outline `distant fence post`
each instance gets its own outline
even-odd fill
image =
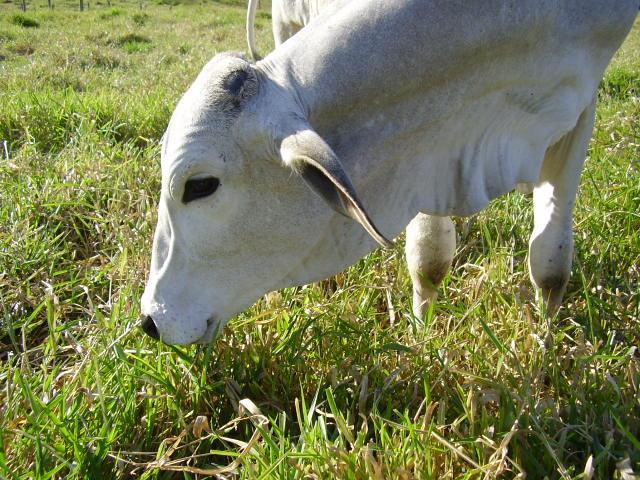
[[[83,10],[84,12],[84,0],[80,0],[79,4],[80,8],[81,13]]]
[[[26,0],[22,0],[21,3],[21,10],[24,12],[26,12],[27,7],[26,4]]]
[[[51,11],[53,8],[52,0],[48,0],[48,7]]]

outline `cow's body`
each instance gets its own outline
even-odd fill
[[[310,22],[314,18],[320,14],[332,0],[277,0],[272,2],[272,17],[274,40],[277,47]]]
[[[608,0],[596,2],[491,2],[513,5],[494,12],[485,2],[465,3],[464,9],[447,0],[440,2],[416,1],[411,9],[400,9],[392,2],[380,2],[374,11],[370,2],[348,2],[323,18],[327,20],[311,30],[300,31],[295,41],[282,46],[256,67],[277,82],[293,90],[314,129],[331,145],[351,175],[382,230],[394,236],[418,210],[438,214],[469,215],[484,207],[489,200],[513,189],[517,181],[537,182],[546,149],[574,127],[580,114],[590,105],[603,71],[619,43],[598,41],[608,29],[592,12],[607,8]],[[622,19],[611,16],[608,30],[622,30],[611,24]],[[560,4],[575,3],[575,8],[564,11]],[[367,45],[365,53],[353,45]]]
[[[306,25],[330,4],[333,0],[272,0],[272,22],[273,34],[276,47],[292,36]],[[247,31],[247,40],[250,52],[254,59],[260,58],[256,52],[254,26],[258,0],[249,0],[246,25]]]
[[[407,253],[420,268],[412,273],[417,292],[429,286],[452,255],[452,227],[440,216],[473,214],[496,197],[513,189],[518,182],[534,182],[535,225],[531,241],[530,264],[532,278],[550,303],[559,304],[570,271],[572,207],[593,122],[595,90],[607,64],[629,30],[638,9],[638,0],[586,0],[457,2],[449,0],[359,1],[337,0],[320,17],[254,67],[222,59],[207,67],[178,107],[169,127],[182,133],[169,136],[163,158],[163,174],[183,167],[190,150],[199,159],[208,148],[234,160],[249,181],[269,181],[269,187],[250,194],[266,196],[253,202],[252,228],[215,227],[177,245],[174,237],[196,220],[190,206],[176,206],[165,196],[161,201],[161,218],[157,232],[151,276],[142,306],[169,343],[186,343],[208,339],[216,328],[268,290],[312,281],[334,274],[372,250],[374,243],[357,223],[326,208],[319,198],[306,193],[302,184],[292,184],[279,160],[299,171],[298,160],[337,157],[380,232],[390,238],[398,234],[419,211],[416,228],[431,235],[417,235]],[[232,118],[210,101],[197,99],[198,91],[226,76],[234,69],[248,72],[250,91],[239,101],[240,111]],[[200,275],[209,282],[200,292],[172,292],[170,288],[201,269],[198,262],[212,267]],[[274,239],[251,242],[253,260],[226,245],[243,232]],[[203,122],[216,126],[216,138],[202,137],[199,125]],[[187,316],[191,334],[174,324]],[[368,231],[377,234],[366,218],[355,215]],[[335,207],[335,195],[324,196]],[[178,266],[176,256],[187,259]],[[233,284],[233,294],[224,293]]]

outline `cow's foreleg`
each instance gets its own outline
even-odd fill
[[[437,298],[437,288],[449,270],[455,251],[456,243],[455,226],[450,218],[434,216],[419,213],[409,224],[406,229],[406,243],[405,252],[409,271],[413,284],[413,313],[418,318],[423,319],[429,304]]]
[[[588,144],[593,130],[595,107],[595,99],[581,114],[575,127],[547,150],[541,172],[540,182],[536,184],[533,193],[534,215],[534,227],[529,244],[529,269],[531,278],[547,307],[547,311],[551,316],[559,309],[570,275],[573,248],[572,215],[577,190]]]

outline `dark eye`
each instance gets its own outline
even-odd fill
[[[209,196],[214,193],[220,184],[219,179],[212,177],[205,177],[203,178],[191,179],[186,182],[182,200],[185,204],[193,200]]]

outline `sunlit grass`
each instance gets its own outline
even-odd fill
[[[158,143],[175,103],[206,61],[220,50],[244,50],[244,2],[228,1],[186,5],[124,3],[94,4],[82,14],[65,1],[49,12],[45,3],[29,6],[25,15],[40,25],[30,29],[11,20],[20,10],[13,4],[0,4],[0,478],[199,478],[197,469],[220,478],[512,478],[525,472],[528,478],[620,478],[625,468],[640,471],[639,341],[640,337],[640,125],[640,36],[638,24],[601,84],[597,124],[576,209],[576,256],[564,306],[557,319],[541,319],[526,270],[527,241],[532,222],[530,199],[515,193],[493,202],[489,209],[470,219],[458,219],[459,248],[439,302],[422,323],[410,316],[411,289],[400,242],[396,250],[375,252],[329,281],[273,293],[231,322],[221,339],[209,347],[168,347],[150,341],[135,328],[149,259],[160,180]],[[260,50],[271,46],[268,14],[258,16]]]

